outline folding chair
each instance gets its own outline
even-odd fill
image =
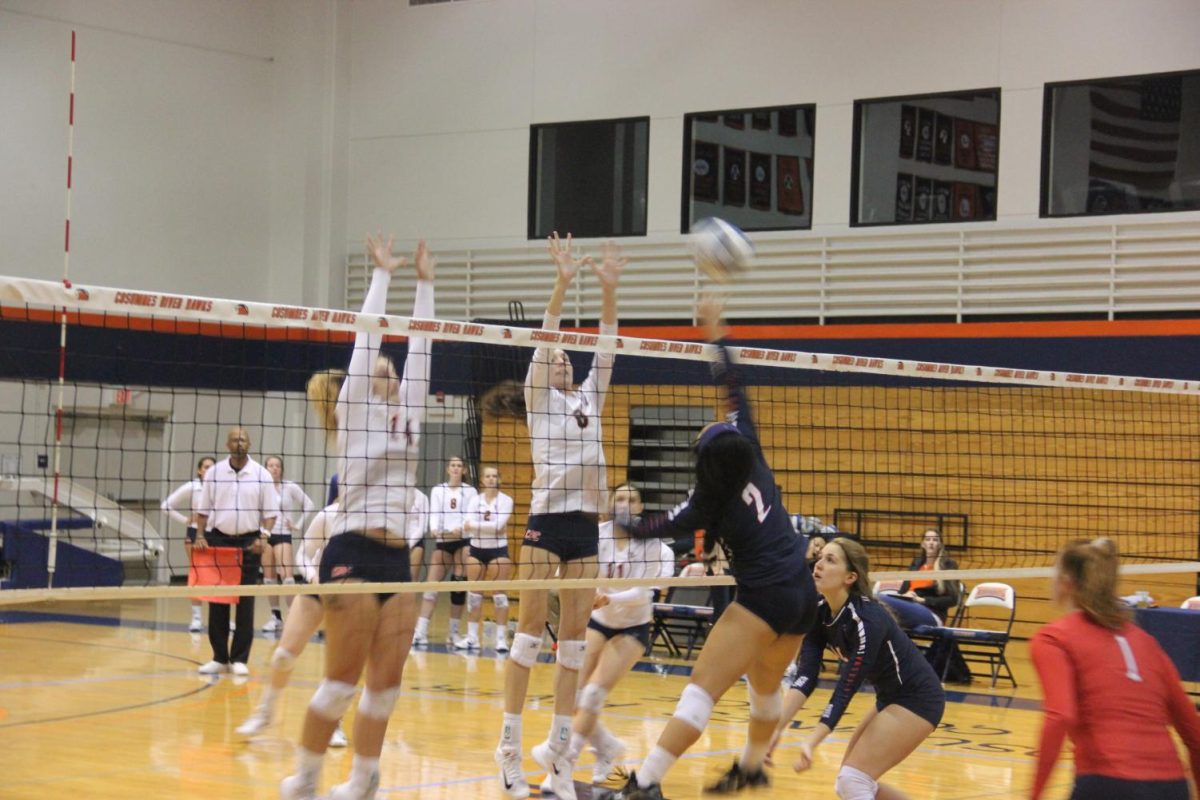
[[[665,602],[654,604],[650,647],[646,650],[648,654],[655,644],[661,643],[671,656],[690,659],[694,648],[704,641],[712,624],[714,612],[710,599],[710,586],[693,587],[674,587],[669,591]],[[686,637],[686,656],[677,641],[677,637]]]
[[[979,584],[972,589],[952,626],[925,629],[921,633],[935,639],[942,639],[957,645],[962,658],[967,664],[976,663],[987,664],[990,669],[993,689],[1001,676],[1010,681],[1015,689],[1017,685],[1005,653],[1015,619],[1016,593],[1009,584],[988,582]],[[950,664],[948,660],[942,676],[944,682]]]
[[[904,581],[896,580],[891,580],[887,581],[876,581],[871,592],[877,598],[884,594],[890,594],[892,595],[899,594]]]

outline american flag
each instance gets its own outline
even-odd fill
[[[1179,146],[1182,97],[1182,75],[1119,82],[1105,86],[1094,86],[1090,89],[1091,129],[1089,177],[1093,180],[1120,184],[1142,199],[1166,200],[1168,188],[1175,179]]]

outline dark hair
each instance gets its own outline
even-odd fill
[[[731,432],[716,436],[697,453],[696,464],[697,486],[701,493],[712,502],[714,508],[719,508],[740,492],[752,472],[757,454],[753,443],[747,437]]]
[[[216,460],[213,456],[205,456],[200,458],[196,465],[197,471],[203,466],[205,461],[212,461],[214,465],[216,462]]]

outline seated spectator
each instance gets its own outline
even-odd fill
[[[901,587],[900,593],[927,607],[945,624],[951,610],[957,608],[960,600],[960,589],[958,581],[926,580],[919,579],[905,582]],[[915,556],[908,569],[912,571],[958,570],[958,564],[945,553],[939,530],[929,529],[924,532],[921,544],[921,551]]]

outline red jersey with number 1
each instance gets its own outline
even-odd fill
[[[1181,779],[1185,776],[1168,726],[1175,726],[1189,751],[1193,775],[1200,784],[1200,717],[1183,689],[1175,667],[1155,639],[1130,622],[1113,631],[1089,620],[1080,610],[1040,629],[1031,640],[1031,655],[1043,686],[1045,719],[1040,741],[1033,797],[1040,797],[1061,749],[1064,736],[1070,736],[1074,747],[1076,773],[1139,781],[1168,781]]]

